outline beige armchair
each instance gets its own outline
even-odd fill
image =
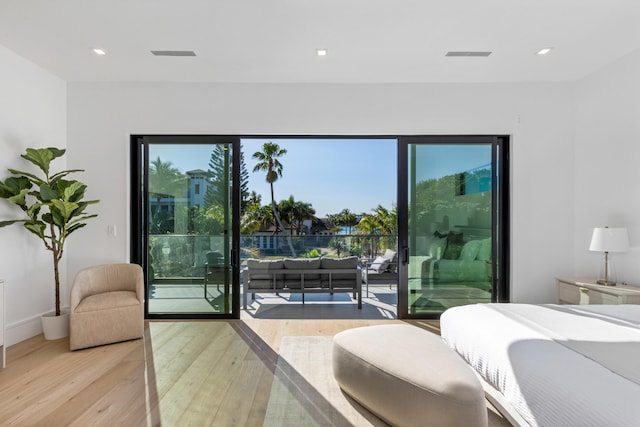
[[[73,350],[134,339],[142,337],[144,328],[144,281],[142,268],[136,264],[106,264],[84,268],[76,276],[72,286],[70,298],[70,348]]]

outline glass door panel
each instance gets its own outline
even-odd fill
[[[447,143],[406,143],[408,196],[406,209],[407,225],[404,258],[407,287],[400,297],[406,299],[399,309],[405,308],[407,317],[436,317],[449,307],[473,303],[496,302],[494,276],[496,260],[494,249],[497,234],[494,229],[497,212],[494,177],[496,176],[495,144],[491,142],[456,143],[447,138],[439,138]]]
[[[176,137],[175,143],[168,137],[150,137],[145,154],[146,195],[145,200],[146,234],[143,240],[146,259],[148,316],[153,317],[205,317],[232,314],[233,273],[232,252],[232,207],[233,193],[232,164],[233,143],[185,143],[186,137]],[[161,142],[153,143],[160,138]]]

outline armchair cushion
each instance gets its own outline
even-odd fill
[[[78,313],[102,310],[107,310],[119,307],[134,306],[140,304],[135,293],[130,291],[113,291],[115,292],[110,292],[92,295],[85,298],[76,307],[75,312]]]

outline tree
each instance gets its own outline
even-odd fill
[[[397,226],[397,208],[395,207],[389,210],[381,205],[378,205],[374,210],[374,214],[364,214],[362,218],[358,224],[358,228],[361,234],[370,234],[383,235],[396,234]]]
[[[249,173],[247,169],[244,157],[244,153],[241,144],[240,149],[240,181],[241,211],[245,209],[249,203],[251,196],[249,190]]]
[[[158,203],[160,203],[161,197],[170,196],[174,197],[178,196],[183,187],[182,180],[184,180],[184,175],[170,162],[163,162],[158,156],[157,159],[152,161],[149,168],[149,194],[155,196]]]
[[[267,205],[263,206],[259,204],[250,204],[244,212],[241,218],[241,234],[251,235],[263,227],[267,227],[271,225],[276,225],[271,207]]]
[[[328,244],[329,246],[330,247],[336,251],[336,254],[339,258],[343,252],[349,249],[343,237],[335,237],[330,240]]]
[[[204,198],[204,205],[205,209],[213,206],[224,207],[224,204],[229,202],[229,185],[231,181],[231,165],[228,154],[228,146],[225,144],[216,144],[213,149],[210,158],[207,177],[207,186]]]
[[[248,195],[247,202],[248,206],[256,204],[260,206],[262,202],[262,197],[254,191],[250,191],[252,192]]]
[[[278,204],[278,210],[281,215],[281,217],[285,219],[289,225],[290,230],[289,234],[292,235],[293,231],[293,224],[295,220],[295,215],[296,213],[295,208],[296,202],[293,196],[291,194],[288,199],[280,201]]]
[[[219,207],[213,206],[206,209],[202,209],[195,206],[191,206],[188,211],[189,221],[188,233],[196,235],[218,235],[223,233],[224,229],[224,211]]]
[[[290,229],[290,235],[292,235],[294,226],[294,224],[298,235],[300,235],[304,219],[314,218],[315,212],[311,204],[295,200],[292,194],[288,199],[280,201],[278,205],[278,209],[282,217],[289,223]]]
[[[381,205],[378,205],[374,210],[375,214],[374,215],[381,234],[392,235],[397,233],[397,208],[395,207],[389,210]]]
[[[251,235],[261,229],[262,227],[267,228],[271,225],[276,226],[275,220],[273,216],[273,212],[270,205],[262,206],[261,196],[252,190],[247,199],[247,206],[242,210],[241,217],[241,234]]]
[[[149,167],[149,195],[155,197],[157,204],[156,209],[151,211],[152,213],[150,232],[166,233],[173,232],[174,228],[174,223],[173,214],[166,211],[162,212],[160,203],[162,198],[165,197],[173,199],[180,194],[183,189],[185,178],[183,174],[170,162],[163,162],[158,156],[157,159],[152,161]]]
[[[296,202],[294,209],[297,226],[297,231],[300,235],[302,227],[304,219],[315,219],[315,215],[316,211],[315,210],[310,203],[300,202]]]
[[[270,142],[263,143],[262,151],[255,152],[252,157],[259,161],[254,167],[253,172],[262,171],[266,172],[266,182],[270,183],[271,204],[273,213],[279,228],[284,232],[284,227],[278,213],[274,195],[274,183],[278,178],[282,176],[283,165],[278,159],[287,153],[287,149],[281,149],[277,144]],[[290,236],[289,235],[288,242],[293,257],[296,256]]]
[[[215,205],[222,206],[225,202],[225,182],[231,182],[231,159],[225,160],[225,150],[228,150],[229,144],[217,144],[212,151],[209,163],[207,182],[207,188],[204,199],[204,204],[205,208]],[[240,182],[241,212],[248,206],[250,196],[248,187],[249,183],[249,174],[244,159],[244,154],[241,146],[240,151]]]
[[[348,227],[348,234],[352,234],[352,226],[358,225],[359,219],[358,215],[354,214],[350,210],[345,208],[337,214],[333,215],[329,215],[329,219],[336,225],[343,227]]]
[[[366,234],[380,236],[380,235],[387,236],[394,235],[394,241],[397,233],[397,208],[395,207],[389,210],[381,205],[378,205],[374,210],[374,214],[364,214],[358,225],[358,234]],[[392,243],[388,237],[382,241],[382,245],[388,247],[392,246]],[[379,238],[374,238],[371,243],[371,250],[372,254],[376,252],[375,240]]]

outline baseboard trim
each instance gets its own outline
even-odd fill
[[[7,346],[13,345],[42,333],[42,327],[40,318],[40,314],[29,318],[18,321],[11,324],[8,324],[6,328]]]
[[[52,311],[50,309],[49,311],[34,315],[30,317],[6,325],[5,334],[6,332],[6,343],[7,347],[18,343],[43,333],[41,321],[41,316]],[[62,310],[68,310],[68,307],[63,307]]]

